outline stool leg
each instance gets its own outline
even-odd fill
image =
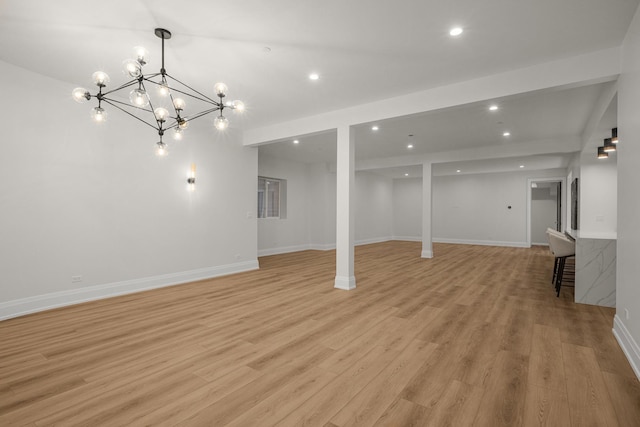
[[[557,297],[559,297],[561,286],[564,270],[565,265],[566,257],[561,257],[560,260],[558,268],[556,285]]]
[[[551,283],[554,285],[557,274],[558,264],[559,258],[557,257],[555,257],[554,262],[554,268],[553,272],[552,279]]]

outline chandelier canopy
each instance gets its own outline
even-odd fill
[[[171,32],[162,28],[155,28],[155,35],[162,40],[162,64],[159,73],[145,74],[142,69],[148,63],[148,51],[142,47],[134,47],[134,59],[128,59],[123,62],[123,72],[132,79],[110,91],[106,89],[110,81],[109,75],[102,71],[93,72],[92,78],[98,89],[97,94],[91,94],[89,90],[79,87],[73,90],[72,95],[77,102],[83,103],[95,98],[99,104],[91,110],[91,116],[95,122],[101,123],[107,120],[107,113],[102,104],[107,104],[122,111],[130,116],[155,129],[160,137],[157,143],[157,155],[164,155],[167,151],[167,144],[162,140],[166,132],[172,130],[174,139],[181,140],[186,129],[191,121],[214,112],[219,112],[214,121],[214,126],[219,130],[227,129],[229,122],[222,112],[227,108],[238,111],[244,111],[244,102],[237,100],[224,102],[228,88],[224,83],[215,83],[214,88],[216,100],[192,88],[166,72],[164,56],[164,41],[171,38]],[[204,108],[200,111],[186,116],[186,102],[184,96]],[[153,101],[148,89],[156,89],[157,95]],[[125,97],[126,91],[129,91],[127,103]]]

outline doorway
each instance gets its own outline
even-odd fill
[[[564,183],[567,181],[563,178],[541,178],[541,179],[529,179],[528,198],[527,241],[529,246],[534,245],[547,245],[546,229],[551,228],[560,231],[565,230],[565,225],[563,221],[565,209],[563,201],[563,195],[566,190]]]

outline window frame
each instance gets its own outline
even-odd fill
[[[283,187],[287,188],[283,184],[284,180],[276,178],[272,178],[263,176],[258,176],[258,188],[257,195],[258,193],[257,208],[257,218],[266,220],[275,219],[282,219]],[[270,184],[272,186],[277,186],[277,203],[278,203],[276,215],[268,215],[274,212],[273,205],[274,203],[271,197],[268,197]],[[264,181],[264,189],[261,189],[261,185],[260,181]],[[262,198],[262,204],[261,201],[261,196]]]

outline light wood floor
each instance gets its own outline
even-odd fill
[[[435,244],[435,259],[421,259],[419,242],[389,242],[356,248],[357,289],[348,292],[333,289],[335,253],[311,251],[260,258],[261,270],[79,305],[0,322],[0,426],[104,425],[313,426],[615,426],[640,426],[640,386],[611,332],[614,310],[572,303],[573,289],[564,287],[558,299],[550,282],[553,259],[545,248],[525,249]]]

